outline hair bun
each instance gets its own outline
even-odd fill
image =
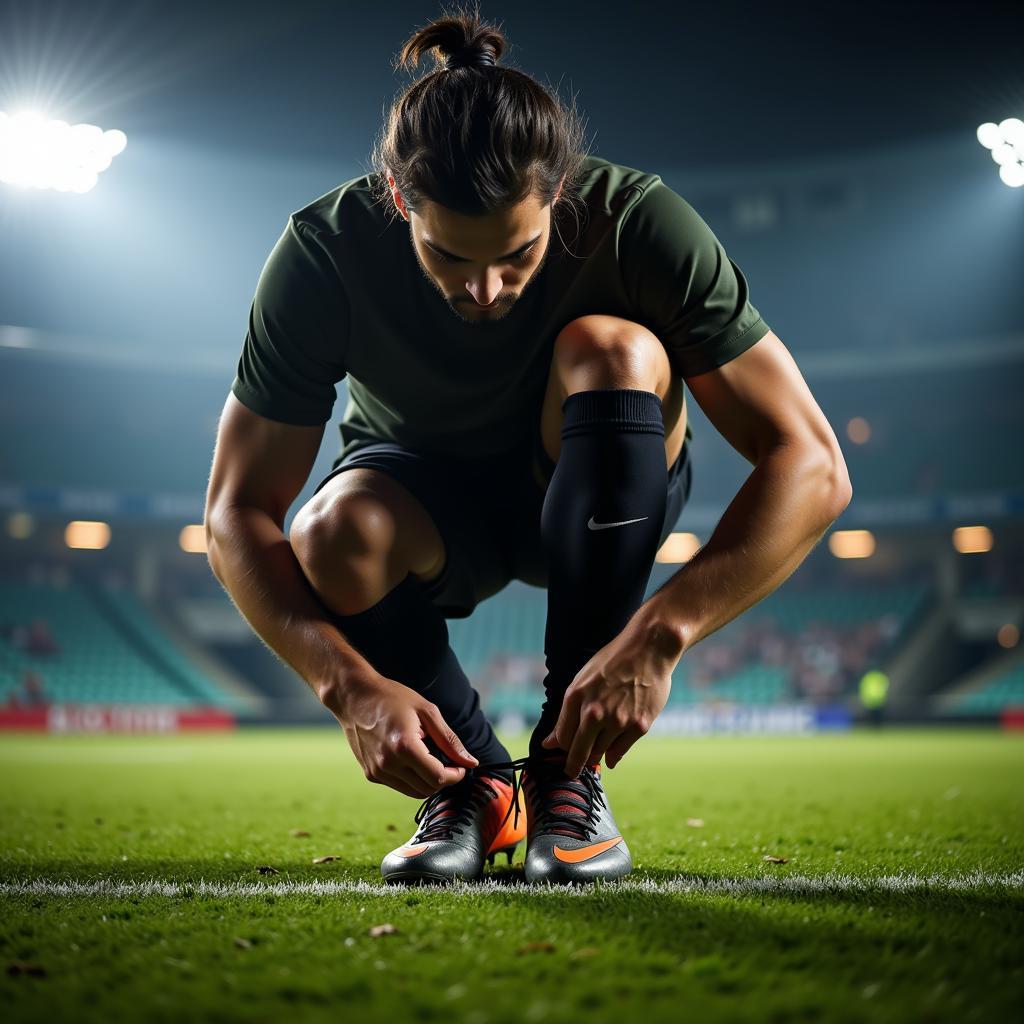
[[[496,60],[489,48],[478,47],[467,50],[462,50],[456,53],[445,56],[445,68],[449,70],[462,67],[479,67],[496,66]]]
[[[496,65],[506,47],[505,37],[497,26],[483,21],[477,9],[470,11],[454,11],[430,23],[416,32],[404,45],[397,61],[398,66],[415,67],[421,57],[430,52],[439,68],[448,70],[459,67],[484,67]]]

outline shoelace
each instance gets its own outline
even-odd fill
[[[599,808],[607,805],[597,772],[593,766],[586,764],[576,779],[569,778],[564,771],[564,762],[557,759],[533,759],[526,775],[533,790],[533,805],[541,809],[530,825],[534,835],[557,834],[585,841],[597,832]]]
[[[414,837],[415,843],[451,839],[456,835],[460,835],[468,825],[473,812],[489,800],[496,798],[498,794],[486,777],[486,773],[480,771],[481,765],[467,771],[466,776],[456,784],[442,788],[424,800],[413,818],[419,827]]]
[[[513,813],[513,827],[517,827],[519,818],[519,794],[522,787],[521,772],[525,768],[534,792],[535,802],[543,807],[532,827],[535,834],[554,833],[585,840],[597,831],[598,806],[607,806],[596,770],[590,764],[584,767],[577,779],[571,779],[564,773],[564,759],[555,751],[548,757],[532,757],[528,755],[511,761],[482,764],[467,771],[478,772],[494,769],[506,769],[512,772],[512,800],[501,824],[503,827]]]
[[[598,806],[607,806],[595,768],[587,764],[576,779],[571,779],[564,773],[564,762],[555,751],[551,757],[542,758],[526,756],[511,761],[483,763],[467,769],[464,779],[452,786],[445,787],[425,799],[416,812],[415,821],[420,826],[415,837],[416,842],[450,839],[468,826],[472,812],[484,802],[497,797],[497,792],[485,778],[499,771],[511,771],[512,799],[499,828],[512,816],[514,828],[518,826],[522,771],[527,768],[537,801],[543,808],[535,824],[536,834],[555,833],[586,841],[597,829]]]

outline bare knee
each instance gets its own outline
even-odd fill
[[[289,530],[289,541],[302,570],[326,605],[339,614],[355,614],[377,603],[411,572],[424,580],[433,579],[443,568],[446,552],[440,533],[424,506],[396,480],[376,470],[360,466],[337,475],[297,513]]]
[[[332,501],[316,504],[312,501],[302,508],[296,516],[289,531],[289,539],[297,554],[301,552],[305,560],[315,562],[329,552],[332,560],[342,559],[355,561],[373,556],[385,556],[394,543],[396,529],[393,514],[386,504],[373,494],[356,491],[339,494]]]
[[[554,357],[556,368],[566,394],[601,388],[636,388],[661,393],[666,389],[671,374],[667,355],[658,337],[641,325],[623,318],[600,314],[592,314],[575,319],[563,327],[556,339]]]
[[[289,531],[289,542],[302,569],[315,588],[338,614],[355,614],[382,598],[400,577],[400,569],[393,564],[397,533],[397,524],[393,513],[386,503],[372,493],[354,490],[340,493],[326,501],[311,501],[297,513]]]

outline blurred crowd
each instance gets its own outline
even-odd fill
[[[0,638],[17,651],[35,656],[54,656],[60,654],[60,648],[54,637],[48,620],[37,617],[26,623],[0,623]],[[42,676],[33,668],[23,672],[19,686],[8,693],[4,699],[5,706],[12,708],[45,706],[49,702]]]
[[[717,641],[713,637],[692,648],[686,655],[690,685],[699,690],[710,690],[714,685],[745,668],[753,666],[782,669],[788,682],[790,699],[819,703],[853,694],[862,675],[879,662],[901,629],[900,616],[891,614],[847,626],[840,626],[818,621],[809,621],[798,630],[784,630],[770,617],[748,622],[738,621],[725,637]]]
[[[43,707],[51,703],[41,676],[36,670],[26,670],[23,675],[20,686],[6,695],[3,705],[8,708]]]
[[[740,620],[692,648],[684,657],[688,684],[711,699],[715,698],[714,686],[748,667],[782,668],[788,684],[787,699],[823,703],[855,694],[862,675],[877,665],[901,630],[901,619],[891,614],[844,627],[812,620],[797,630],[783,630],[774,619],[765,617],[748,622]],[[493,693],[540,691],[546,670],[543,657],[499,653],[490,658],[475,675],[474,682],[485,704]]]
[[[54,637],[49,623],[44,618],[36,618],[27,623],[0,623],[0,637],[17,650],[33,655],[48,655],[57,654],[61,651]]]

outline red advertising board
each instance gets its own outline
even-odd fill
[[[1001,725],[1003,729],[1010,731],[1024,731],[1024,706],[1005,707],[1001,714]]]
[[[182,708],[170,706],[140,705],[57,704],[48,706],[17,708],[0,708],[0,731],[43,732],[59,734],[162,733],[172,733],[198,731],[225,731],[235,727],[235,717],[228,712],[214,708]]]

